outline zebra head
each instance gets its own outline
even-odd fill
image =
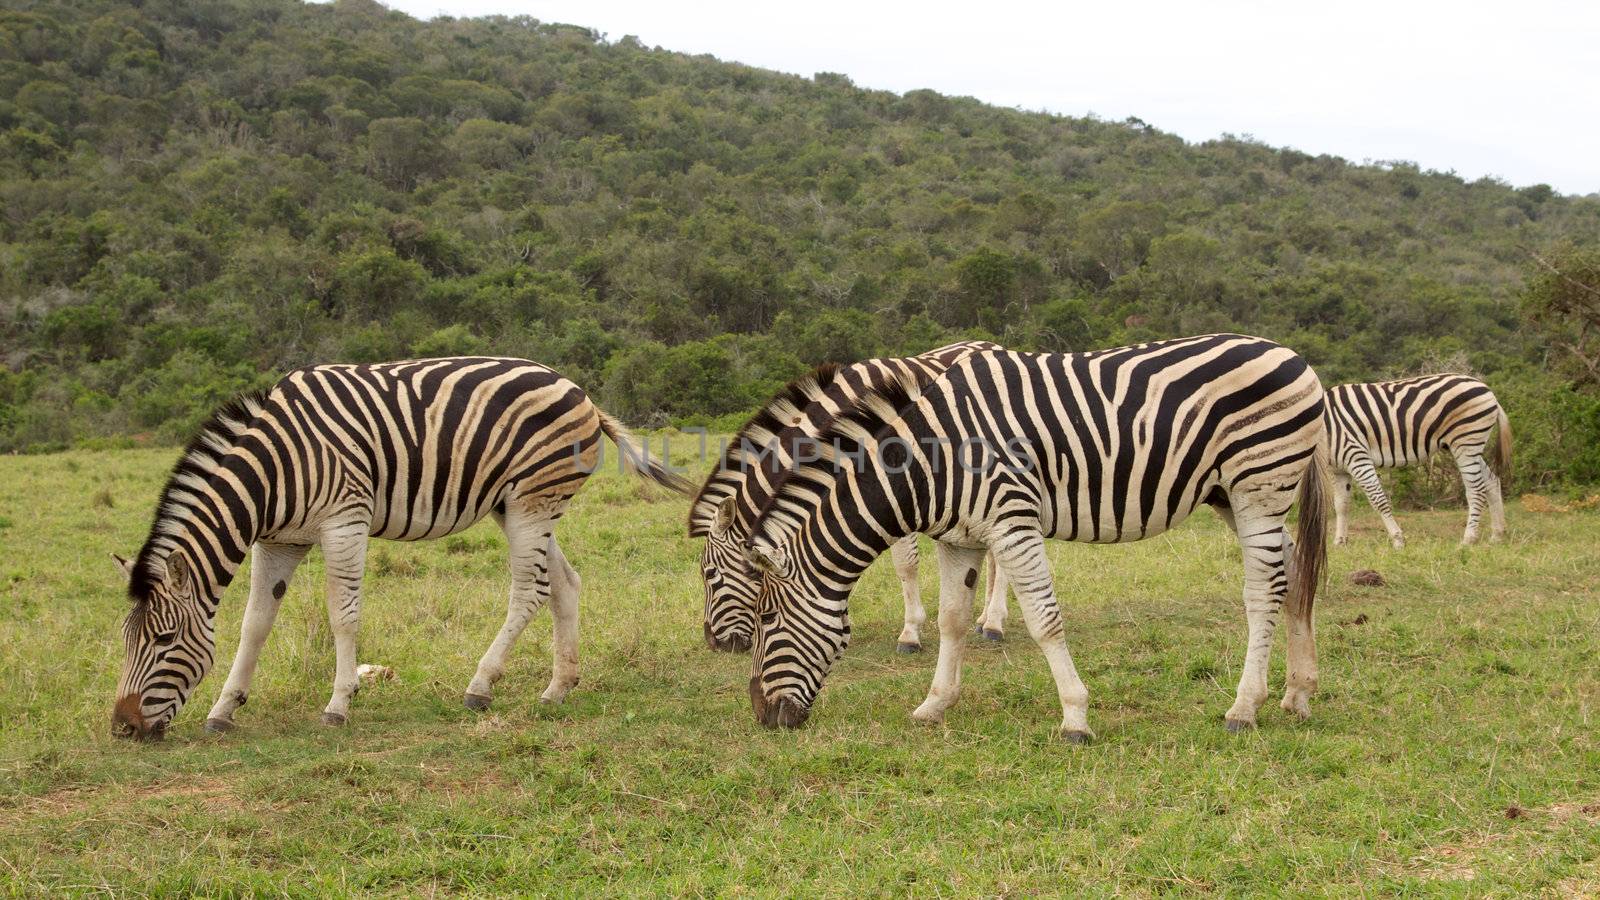
[[[743,538],[734,522],[736,498],[729,496],[717,508],[716,515],[705,535],[706,541],[701,562],[705,596],[703,629],[706,643],[712,650],[739,653],[749,651],[755,627],[755,612],[760,583],[760,573],[751,569],[742,549]]]
[[[842,592],[814,577],[804,564],[792,540],[779,547],[759,541],[745,545],[749,561],[760,574],[760,587],[756,604],[757,620],[753,650],[753,670],[749,690],[755,719],[766,728],[802,726],[829,670],[842,654],[851,637],[847,605],[848,585]]]
[[[122,627],[126,652],[113,713],[113,735],[141,740],[162,738],[168,726],[213,663],[214,627],[203,591],[186,556],[173,551],[165,561],[151,561],[141,569],[134,562],[112,555],[129,582],[129,591],[134,604]]]

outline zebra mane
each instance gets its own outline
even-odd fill
[[[826,425],[815,437],[817,458],[788,467],[775,480],[749,531],[751,541],[775,527],[774,519],[779,519],[791,527],[797,527],[803,520],[810,505],[804,495],[820,496],[830,488],[840,470],[841,459],[857,454],[900,417],[921,395],[927,386],[911,377],[895,374],[886,381],[861,394]]]
[[[216,409],[189,442],[173,468],[161,493],[149,534],[130,571],[128,594],[137,606],[147,602],[154,587],[165,575],[165,563],[170,553],[177,545],[175,535],[181,532],[183,524],[193,518],[192,498],[201,490],[240,437],[263,411],[267,396],[267,391],[253,390],[239,395]]]
[[[820,399],[834,382],[842,367],[836,363],[824,363],[809,373],[792,381],[782,389],[736,433],[691,504],[688,522],[690,537],[701,537],[708,534],[720,505],[726,498],[735,494],[745,479],[749,466],[756,462],[750,449],[770,446],[777,436],[801,421],[808,406]]]

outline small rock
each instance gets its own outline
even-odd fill
[[[1386,586],[1387,582],[1381,574],[1374,570],[1366,569],[1353,572],[1350,576],[1351,583],[1358,586],[1381,587]]]
[[[360,664],[357,668],[358,679],[363,682],[372,682],[394,680],[396,676],[394,670],[388,666],[369,664]]]

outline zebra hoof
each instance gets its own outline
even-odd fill
[[[1236,734],[1256,728],[1256,722],[1230,718],[1226,720],[1226,729],[1231,734]]]
[[[1063,728],[1058,733],[1061,740],[1069,744],[1080,746],[1088,745],[1094,740],[1094,736],[1092,732],[1085,730],[1067,729]]]
[[[981,636],[986,640],[992,642],[1002,642],[1004,639],[1004,632],[993,629],[985,628],[981,630]]]
[[[467,693],[464,697],[464,704],[467,709],[478,711],[485,711],[491,706],[492,697],[471,693]]]
[[[205,732],[209,734],[218,735],[225,734],[234,730],[237,725],[226,719],[212,717],[206,720],[203,727]]]
[[[896,653],[906,655],[919,653],[923,650],[921,643],[903,642],[897,642]]]
[[[341,727],[347,724],[347,717],[340,713],[324,711],[321,716],[321,724],[331,727]]]

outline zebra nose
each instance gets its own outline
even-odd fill
[[[706,643],[711,650],[719,652],[742,653],[749,651],[751,643],[749,636],[737,634],[731,634],[721,637],[716,636],[708,623],[703,625]]]
[[[809,708],[798,703],[786,697],[778,699],[774,705],[776,709],[775,719],[778,726],[788,729],[796,729],[805,724],[809,714]]]
[[[141,739],[145,736],[147,729],[142,710],[142,698],[137,694],[129,694],[122,697],[114,706],[112,730],[113,735],[120,738]]]

